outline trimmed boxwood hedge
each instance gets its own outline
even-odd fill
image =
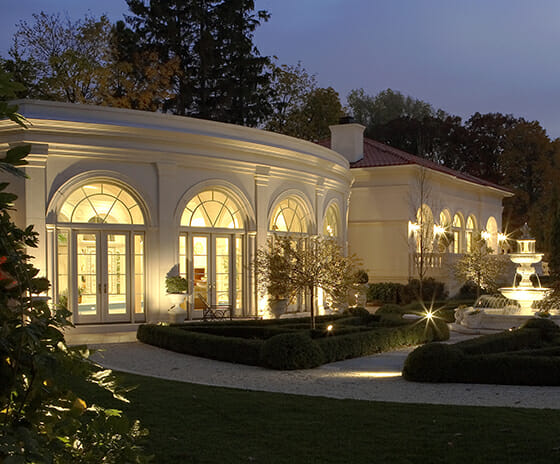
[[[365,320],[369,325],[354,325],[355,319],[365,321],[361,317],[338,318],[334,332],[328,334],[326,327],[313,330],[305,329],[295,330],[296,321],[277,328],[268,323],[258,328],[253,322],[248,327],[227,323],[173,325],[169,326],[145,324],[139,327],[137,337],[140,341],[174,351],[223,361],[268,367],[278,369],[299,369],[315,367],[323,363],[376,353],[405,346],[414,345],[428,341],[449,339],[449,331],[447,325],[441,322],[436,323],[423,321],[412,323],[400,320],[395,327],[387,327],[388,322],[378,317],[372,318],[370,314]],[[349,320],[353,324],[345,325]]]
[[[180,329],[179,327],[144,324],[138,327],[137,338],[142,342],[173,351],[223,361],[253,365],[260,365],[260,351],[263,341],[255,339],[247,339],[221,336]]]
[[[449,330],[447,324],[440,322],[432,322],[420,321],[391,328],[379,328],[354,334],[331,337],[327,337],[317,340],[317,342],[325,354],[326,362],[331,362],[368,355],[391,350],[406,346],[416,345],[432,341],[448,340],[449,336]]]
[[[277,335],[264,342],[261,351],[261,364],[266,367],[281,370],[308,369],[320,366],[325,360],[323,352],[317,343],[303,332],[295,332]]]
[[[519,329],[480,337],[451,345],[435,343],[422,346],[413,351],[406,359],[403,371],[403,377],[408,380],[426,382],[448,382],[471,383],[554,386],[560,385],[560,328],[551,321],[532,319]]]

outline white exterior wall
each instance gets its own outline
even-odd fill
[[[408,233],[408,221],[416,222],[416,212],[420,205],[418,194],[421,168],[415,164],[396,166],[351,169],[355,181],[352,187],[348,226],[349,250],[362,258],[370,278],[370,282],[394,282],[405,283],[416,276],[411,272],[410,258],[414,248]],[[499,232],[501,230],[502,198],[508,194],[503,191],[458,179],[449,175],[429,170],[425,182],[426,192],[424,201],[432,211],[435,223],[439,224],[439,215],[442,210],[447,209],[452,217],[457,211],[466,219],[470,214],[476,218],[478,230],[484,230],[489,217],[495,217]],[[436,269],[430,269],[428,274],[444,281],[452,293],[459,288],[450,268],[442,266]],[[457,255],[449,255],[450,260]]]
[[[177,116],[92,106],[21,100],[19,110],[31,123],[30,128],[24,130],[7,121],[0,122],[0,143],[31,143],[34,148],[27,171],[30,177],[25,186],[15,185],[23,196],[17,218],[35,226],[40,235],[40,248],[34,252],[36,266],[53,281],[53,263],[54,233],[48,238],[47,230],[54,228],[58,211],[68,193],[86,179],[102,178],[116,181],[134,191],[145,207],[147,320],[167,320],[168,303],[165,297],[165,276],[178,261],[178,239],[181,214],[187,202],[204,187],[221,186],[234,193],[245,210],[247,262],[251,260],[256,248],[266,243],[270,215],[276,202],[288,193],[298,195],[309,210],[309,232],[315,233],[322,228],[323,216],[328,203],[333,201],[340,207],[342,240],[346,240],[346,218],[351,179],[347,161],[339,154],[312,143],[255,129]],[[254,278],[248,280],[246,314],[256,314]]]

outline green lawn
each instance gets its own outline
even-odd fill
[[[150,431],[146,447],[157,463],[291,463],[423,463],[548,463],[560,461],[560,411],[496,408],[419,405],[327,399],[290,395],[255,392],[203,386],[125,374],[119,374],[124,384],[138,386],[128,394],[131,404],[124,405],[94,391],[89,398],[123,409],[130,418],[139,418]]]

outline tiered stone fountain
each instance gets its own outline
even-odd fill
[[[542,286],[533,266],[542,260],[543,254],[535,252],[535,240],[529,236],[527,224],[523,229],[523,237],[517,241],[518,252],[509,255],[512,262],[518,265],[512,287],[498,288],[503,297],[483,296],[470,308],[456,309],[456,322],[461,325],[472,329],[507,329],[520,326],[528,319],[534,316],[537,310],[532,308],[534,302],[544,299],[551,289]],[[560,317],[556,309],[551,317],[560,326]],[[534,285],[530,278],[535,274],[538,285]],[[517,275],[522,277],[517,284]]]

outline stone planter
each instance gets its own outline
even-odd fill
[[[167,296],[169,300],[172,305],[168,311],[169,315],[169,323],[181,323],[188,318],[188,312],[179,306],[185,301],[187,294],[185,293],[168,293]]]
[[[269,300],[269,305],[270,311],[274,316],[278,320],[282,314],[286,313],[288,304],[288,299],[278,299],[276,300]]]
[[[172,305],[172,309],[174,307],[178,307],[185,301],[187,294],[185,293],[168,293],[167,296],[169,300]]]

